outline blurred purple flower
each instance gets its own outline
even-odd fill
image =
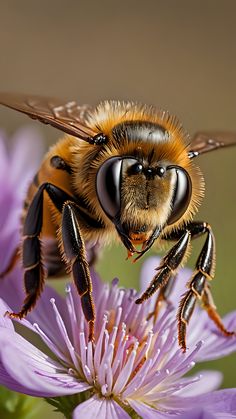
[[[11,257],[19,242],[19,223],[22,210],[23,201],[29,184],[37,170],[43,153],[43,149],[42,140],[38,132],[30,128],[22,128],[16,132],[9,142],[7,141],[4,133],[0,131],[0,188],[1,192],[0,197],[0,250],[0,273],[4,271],[8,264]],[[9,149],[5,146],[9,144]]]
[[[16,310],[23,298],[23,292],[17,284],[20,278],[12,278],[2,282],[0,286],[0,294],[5,301],[1,300],[0,311],[0,383],[13,390],[36,396],[47,397],[65,396],[90,390],[90,398],[77,406],[73,414],[73,418],[129,418],[125,410],[130,407],[143,418],[168,418],[174,415],[182,415],[190,409],[201,406],[213,417],[221,418],[236,414],[236,389],[216,391],[221,381],[221,374],[214,371],[204,371],[197,375],[185,377],[197,360],[213,359],[233,352],[236,348],[236,338],[227,339],[219,334],[210,323],[205,313],[199,310],[194,328],[190,329],[188,338],[189,350],[183,354],[176,341],[176,330],[175,309],[165,309],[156,324],[146,320],[150,309],[149,303],[139,306],[134,303],[137,293],[133,290],[120,289],[115,279],[111,286],[101,283],[96,273],[92,273],[96,309],[95,340],[94,345],[88,341],[88,331],[81,307],[80,299],[73,286],[67,286],[65,300],[53,290],[47,287],[37,306],[29,316],[20,322],[28,329],[36,332],[50,350],[53,356],[47,354],[21,336],[14,328],[12,320],[3,316],[7,309]],[[232,313],[224,319],[226,326],[232,329],[236,327],[236,313]]]
[[[0,383],[10,389],[27,394],[46,398],[86,393],[85,401],[77,405],[73,413],[73,418],[102,418],[111,419],[120,418],[124,419],[137,414],[145,419],[160,418],[171,418],[176,415],[183,419],[190,418],[225,418],[236,417],[236,389],[216,391],[221,381],[221,374],[214,371],[204,371],[200,374],[186,377],[185,374],[194,366],[196,361],[214,359],[235,351],[236,347],[236,337],[228,339],[218,333],[203,311],[196,310],[188,335],[188,351],[183,355],[176,338],[176,326],[175,311],[169,307],[163,310],[156,324],[146,318],[152,309],[153,299],[141,305],[134,305],[137,294],[135,290],[127,290],[118,288],[118,281],[114,280],[111,286],[101,283],[97,275],[92,272],[94,298],[96,306],[95,343],[88,342],[88,330],[81,307],[80,299],[73,285],[67,287],[66,298],[62,298],[54,290],[47,287],[33,312],[20,322],[23,327],[14,329],[16,322],[4,316],[6,310],[14,311],[18,310],[23,300],[22,279],[22,270],[18,267],[0,283]],[[0,247],[1,263],[0,272],[4,269],[19,239],[18,232],[19,217],[23,198],[29,180],[35,171],[34,157],[38,142],[28,141],[25,133],[14,148],[15,152],[8,157],[2,143],[0,182],[2,186],[1,203]],[[144,280],[151,277],[153,266],[158,266],[158,259],[146,261],[141,275]],[[44,349],[22,336],[22,329],[41,338],[44,343]],[[225,325],[232,330],[236,328],[236,313],[232,313],[224,319]],[[186,271],[182,270],[174,296],[181,292],[179,287],[185,282]]]

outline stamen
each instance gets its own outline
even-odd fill
[[[111,362],[108,366],[106,373],[107,390],[107,393],[110,394],[112,390],[113,382],[113,376],[111,366]]]
[[[87,351],[87,364],[91,372],[91,374],[93,377],[94,379],[95,375],[93,360],[93,345],[91,341],[88,342]]]
[[[85,338],[84,332],[81,332],[79,335],[80,341],[81,355],[81,359],[82,367],[83,369],[85,364],[86,365],[87,358],[86,354],[87,356],[87,348]]]
[[[106,363],[104,363],[102,367],[101,365],[98,372],[98,381],[101,387],[102,386],[107,383],[105,379],[106,375],[106,371],[108,367]]]
[[[72,331],[73,341],[74,347],[79,349],[79,340],[78,335],[79,337],[79,332],[77,331],[83,331],[83,329],[81,323],[79,328],[78,326],[78,322],[75,310],[74,303],[72,295],[71,288],[70,284],[67,284],[66,289],[66,299],[67,307],[69,315],[70,322]],[[83,318],[83,316],[79,316],[82,318]]]
[[[101,392],[103,396],[106,396],[107,394],[107,384],[105,384],[101,386]]]
[[[34,322],[33,326],[42,339],[52,352],[58,356],[58,358],[59,358],[66,363],[68,363],[68,357],[64,355],[64,353],[60,350],[56,344],[54,344],[51,340],[43,331],[36,322],[35,324]]]
[[[117,372],[117,375],[120,371],[122,366],[122,362],[125,349],[126,341],[126,326],[123,322],[122,326],[122,330],[121,335],[119,338],[119,342],[117,350],[115,357],[113,361],[112,370],[113,375],[114,377]]]
[[[144,381],[145,380],[149,370],[151,367],[152,363],[152,359],[149,359],[143,364],[139,371],[130,382],[127,386],[122,395],[123,398],[129,397],[132,393],[137,391],[139,387],[141,387]]]
[[[122,390],[128,381],[132,372],[133,367],[136,355],[136,350],[133,350],[127,362],[121,371],[119,375],[113,388],[113,392],[116,394],[119,394]]]
[[[118,328],[117,326],[114,326],[111,334],[110,335],[110,340],[109,344],[113,344],[114,346],[115,341],[117,336]]]
[[[77,368],[79,369],[80,367],[74,348],[69,338],[64,322],[57,308],[54,298],[51,298],[50,301],[52,305],[54,312],[56,316],[56,319],[60,333],[65,342],[70,355],[72,361],[76,367]]]
[[[175,379],[176,377],[176,376],[185,374],[185,370],[187,372],[191,367],[194,363],[191,362],[193,358],[194,358],[201,348],[204,343],[203,341],[199,341],[196,345],[195,349],[187,356],[185,357],[183,362],[180,363],[174,374]]]
[[[134,369],[136,369],[139,364],[144,357],[147,358],[148,358],[148,352],[150,348],[153,336],[153,332],[151,331],[149,331],[147,341],[143,342],[142,347],[142,348],[139,353],[137,357],[134,365]]]
[[[122,307],[118,306],[116,317],[115,322],[115,326],[119,327],[117,326],[120,324],[122,312],[122,310],[123,312]]]
[[[83,369],[85,377],[86,378],[88,383],[90,384],[94,384],[93,383],[91,372],[87,365],[84,365]]]
[[[101,357],[103,340],[107,322],[108,322],[107,316],[104,316],[102,325],[98,340],[95,347],[94,358],[94,366],[96,371],[98,371],[100,366]]]

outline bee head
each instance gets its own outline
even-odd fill
[[[173,224],[179,220],[187,210],[191,199],[192,191],[192,186],[191,179],[187,171],[183,167],[160,162],[150,164],[137,158],[130,156],[116,156],[108,159],[101,165],[97,173],[96,180],[96,191],[99,202],[104,212],[115,225],[119,233],[121,232],[129,238],[131,238],[136,234],[154,231],[157,227],[161,230],[164,226]]]

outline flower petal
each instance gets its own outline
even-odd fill
[[[201,376],[201,377],[200,381],[193,381],[190,386],[185,387],[176,393],[177,394],[185,397],[192,396],[196,396],[202,394],[204,394],[211,391],[217,390],[220,386],[222,382],[223,378],[223,375],[218,371],[206,370],[204,371],[200,371],[196,376],[195,374],[196,377]],[[193,379],[194,379],[194,376],[190,376],[192,377],[187,377]],[[185,381],[181,378],[181,382]]]
[[[197,361],[204,361],[217,359],[224,356],[236,351],[236,335],[227,337],[222,334],[207,317],[204,323],[204,320],[202,326],[204,328],[201,334],[201,338],[205,341],[202,351],[197,355]],[[236,331],[236,311],[230,313],[223,318],[223,322],[226,328],[231,331]]]
[[[204,409],[200,408],[195,408],[197,409],[189,410],[183,414],[178,417],[180,419],[217,419],[218,417],[218,415],[216,416],[210,412]]]
[[[236,389],[225,389],[221,390],[196,396],[188,397],[183,397],[173,396],[165,402],[168,409],[172,408],[173,409],[193,408],[201,406],[205,409],[212,413],[217,413],[216,418],[224,417],[223,414],[225,415],[230,414],[232,418],[236,416]]]
[[[99,418],[104,419],[130,419],[130,417],[114,400],[106,398],[101,398],[97,396],[94,396],[82,403],[77,406],[73,413],[73,419],[84,419],[82,418],[91,419]]]
[[[43,291],[36,306],[26,318],[19,321],[23,324],[25,321],[29,327],[35,331],[29,322],[33,324],[36,322],[46,335],[51,336],[53,341],[61,350],[66,352],[67,350],[65,343],[58,330],[56,319],[53,313],[52,305],[50,304],[50,300],[54,299],[66,325],[67,332],[71,337],[71,329],[68,311],[65,300],[51,287],[46,286]],[[18,266],[13,272],[9,274],[6,280],[0,281],[0,295],[8,305],[11,311],[18,312],[24,299],[23,284],[23,275],[22,270]],[[12,292],[13,288],[15,292]],[[48,321],[49,317],[51,321]]]
[[[17,190],[15,191],[19,197],[23,197],[26,191],[27,186],[31,180],[35,173],[37,169],[43,155],[44,150],[42,138],[38,130],[26,126],[16,131],[16,132],[12,139],[14,145],[11,150],[10,160],[10,164],[12,168],[10,175],[10,180],[14,187],[19,180],[22,180],[18,186]]]
[[[8,307],[2,299],[0,297],[0,328],[6,328],[11,330],[14,331],[14,328],[12,320],[7,316],[5,316],[5,314],[8,309]]]
[[[57,362],[53,360],[16,333],[8,329],[0,328],[0,357],[2,364],[2,374],[0,377],[0,382],[6,383],[6,376],[10,376],[13,381],[9,380],[9,389],[15,389],[10,385],[17,381],[24,389],[23,393],[44,397],[49,397],[69,394],[73,394],[87,390],[90,387],[87,383],[80,381],[75,377],[69,374],[68,371]]]
[[[0,360],[0,384],[10,389],[11,390],[19,392],[25,394],[26,392],[26,391],[25,387],[9,375],[4,366]],[[36,394],[32,392],[33,393],[27,393],[33,396],[35,395],[36,397],[38,394],[37,392]]]
[[[16,311],[20,308],[20,304],[22,303],[24,298],[23,285],[23,276],[22,269],[20,269],[20,267],[15,268],[8,276],[7,274],[7,278],[3,278],[0,282],[0,297],[5,301],[12,311]]]
[[[135,412],[143,418],[148,419],[156,419],[171,418],[174,416],[169,414],[162,411],[158,411],[158,410],[151,407],[146,404],[139,401],[133,399],[129,399],[128,402]]]

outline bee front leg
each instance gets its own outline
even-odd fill
[[[82,237],[76,213],[76,205],[72,202],[69,201],[64,204],[62,214],[62,227],[61,229],[63,249],[65,256],[67,262],[71,268],[75,285],[81,298],[82,309],[89,326],[89,340],[94,340],[94,329],[95,313],[92,295],[92,283],[90,275],[89,266],[86,257],[85,245]]]
[[[151,297],[157,290],[166,286],[166,291],[168,288],[168,284],[169,282],[182,262],[189,244],[190,240],[190,233],[187,229],[182,235],[182,236],[174,246],[170,250],[167,254],[162,260],[160,265],[157,269],[158,273],[154,277],[146,291],[142,295],[139,299],[135,300],[136,304],[141,304],[145,300]]]
[[[190,224],[188,227],[191,232],[192,229],[193,238],[199,236],[200,234],[207,233],[206,239],[196,264],[196,270],[187,285],[189,289],[184,295],[180,303],[178,314],[177,316],[178,320],[178,329],[179,343],[183,350],[186,351],[186,329],[193,312],[197,300],[200,300],[207,311],[210,318],[214,321],[216,325],[226,336],[230,336],[234,335],[234,332],[227,331],[223,324],[221,319],[217,312],[211,296],[210,290],[207,281],[214,278],[215,266],[215,240],[210,226],[206,223],[199,223]]]
[[[203,234],[207,231],[207,223],[203,222],[193,222],[185,228],[186,229],[174,230],[170,233],[162,238],[163,240],[172,241],[180,241],[187,229],[191,233],[191,239],[195,239]],[[161,286],[159,293],[156,300],[153,312],[149,314],[148,318],[149,320],[153,315],[154,319],[154,323],[156,321],[161,307],[164,302],[168,302],[168,298],[170,295],[174,285],[174,283],[177,275],[175,271],[169,278],[165,284]],[[177,245],[178,248],[178,242]]]
[[[168,281],[167,282],[160,290],[155,302],[154,310],[148,315],[147,320],[148,320],[153,317],[154,319],[154,323],[156,322],[159,313],[163,303],[166,302],[166,303],[171,305],[172,303],[168,299],[172,291],[177,274],[175,273],[170,276]]]

